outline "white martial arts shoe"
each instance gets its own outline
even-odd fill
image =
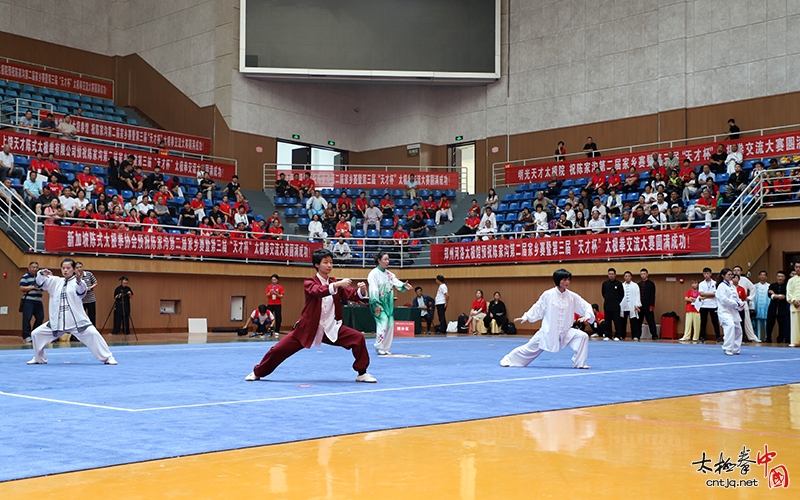
[[[34,358],[30,360],[25,363],[29,365],[42,364],[47,364],[47,362],[39,362]]]
[[[358,377],[354,380],[357,382],[372,383],[377,383],[377,379],[375,379],[372,375],[368,373],[364,373],[357,376]]]
[[[724,351],[725,355],[731,356],[735,354],[731,351]]]
[[[380,356],[384,356],[392,354],[389,351],[385,350],[378,349],[377,352],[378,355]]]
[[[513,365],[512,364],[509,357],[507,356],[505,356],[501,359],[500,364],[503,367],[510,367]]]
[[[795,344],[789,344],[788,347],[794,347],[797,345]],[[759,340],[757,340],[757,342],[762,342]]]
[[[118,365],[118,363],[113,356],[110,356],[104,363],[104,364],[109,365]]]
[[[599,335],[595,333],[591,335],[590,338],[598,338],[599,336]]]
[[[255,381],[260,380],[260,377],[256,376],[254,372],[252,372],[245,377],[245,381]]]
[[[618,342],[622,340],[618,337],[614,337],[613,341],[614,340],[616,342]]]
[[[605,337],[604,336],[603,341],[609,341],[612,340],[608,337]]]

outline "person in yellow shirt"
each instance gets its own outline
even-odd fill
[[[790,316],[790,347],[792,347],[800,345],[800,262],[795,262],[794,267],[796,275],[790,279],[787,284],[787,301],[789,302]]]

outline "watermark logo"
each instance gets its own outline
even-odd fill
[[[748,476],[755,466],[764,466],[764,478],[769,488],[789,488],[789,474],[785,465],[781,464],[770,465],[777,459],[778,452],[770,449],[765,443],[763,453],[757,450],[755,461],[751,457],[751,450],[744,445],[735,460],[721,451],[716,461],[703,451],[700,459],[690,464],[696,468],[696,472],[720,476],[720,479],[708,479],[705,484],[709,487],[736,488],[741,487],[759,487],[759,478],[741,478],[721,477],[725,475],[736,474],[743,477]]]

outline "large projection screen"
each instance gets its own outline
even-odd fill
[[[490,82],[500,78],[500,0],[241,0],[240,35],[240,72],[254,77],[324,80],[360,80],[456,82]]]

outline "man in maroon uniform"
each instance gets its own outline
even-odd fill
[[[357,372],[356,382],[374,383],[378,381],[368,373],[369,355],[363,334],[342,324],[342,298],[352,301],[368,301],[367,283],[359,282],[357,290],[352,288],[350,279],[337,280],[329,275],[333,267],[333,255],[328,249],[316,249],[312,255],[312,263],[317,270],[316,275],[304,280],[305,304],[300,317],[293,330],[270,349],[265,355],[262,360],[244,380],[254,381],[269,375],[284,361],[304,347],[319,346],[323,343],[339,346],[352,351],[355,359],[352,366]]]

